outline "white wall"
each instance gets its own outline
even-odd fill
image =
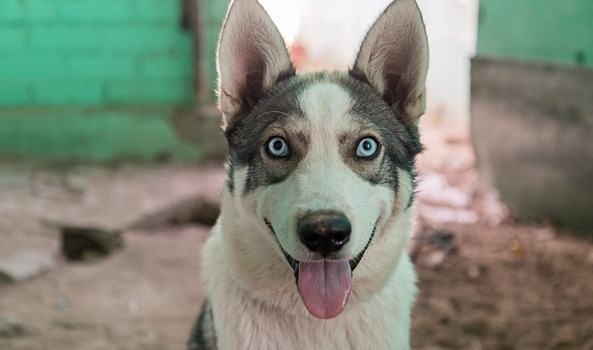
[[[306,50],[310,63],[306,68],[315,70],[320,69],[346,69],[352,64],[360,43],[366,31],[391,0],[260,0],[289,42],[294,40]],[[474,55],[476,43],[478,0],[417,0],[423,12],[430,44],[430,66],[427,81],[428,96],[427,113],[464,121],[469,121],[469,84],[470,58]]]
[[[434,114],[469,122],[470,83],[470,58],[475,54],[477,31],[478,0],[418,0],[424,17],[430,46],[430,66],[427,81],[428,98],[427,107],[428,113]]]

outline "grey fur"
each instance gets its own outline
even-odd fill
[[[344,162],[363,178],[373,184],[386,186],[394,191],[398,189],[396,168],[402,169],[414,176],[414,158],[422,149],[415,124],[409,124],[404,117],[396,113],[367,82],[342,72],[322,72],[291,77],[282,81],[257,103],[253,109],[227,128],[226,133],[231,153],[230,157],[229,178],[232,178],[236,167],[250,166],[242,195],[249,194],[258,187],[271,185],[283,181],[296,169],[300,160],[306,155],[309,136],[306,130],[297,130],[294,125],[294,119],[306,119],[299,106],[299,95],[310,85],[324,81],[335,83],[343,87],[350,95],[353,105],[351,113],[359,127],[371,130],[379,136],[385,153],[383,158],[374,161],[356,160],[354,154],[359,140],[367,134],[343,135],[342,155]],[[266,141],[272,136],[283,136],[289,144],[292,153],[288,159],[267,160],[263,150]],[[235,184],[230,180],[229,186]]]

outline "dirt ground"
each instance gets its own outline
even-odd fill
[[[131,229],[133,222],[147,213],[183,198],[184,190],[194,195],[215,196],[223,175],[222,167],[199,168],[175,165],[120,165],[108,167],[85,165],[51,165],[4,160],[0,166],[0,260],[25,249],[50,253],[54,258],[54,266],[44,274],[18,284],[0,283],[0,349],[75,349],[79,350],[120,349],[182,349],[203,298],[203,290],[199,280],[200,248],[208,236],[208,228],[199,224],[181,223]],[[428,148],[419,160],[421,190],[417,201],[419,220],[410,251],[416,262],[420,291],[413,317],[412,348],[417,349],[593,349],[593,245],[590,239],[580,238],[548,225],[521,222],[515,219],[479,179],[466,128],[437,125],[423,124],[423,141]],[[70,262],[60,255],[60,232],[51,222],[69,221],[124,228],[124,247],[105,258],[83,262]]]

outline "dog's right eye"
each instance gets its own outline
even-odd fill
[[[290,153],[288,145],[284,139],[280,137],[272,137],[267,141],[266,150],[269,155],[274,158],[284,158],[288,157]]]

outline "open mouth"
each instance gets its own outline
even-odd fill
[[[325,319],[333,318],[339,315],[344,309],[348,301],[350,295],[352,284],[352,273],[359,263],[369,246],[374,236],[379,218],[374,226],[371,234],[363,250],[352,259],[348,260],[331,260],[327,259],[312,261],[300,261],[295,259],[286,252],[278,240],[277,235],[269,220],[264,219],[266,224],[272,232],[286,260],[293,270],[299,293],[308,311],[314,316],[318,318]]]

